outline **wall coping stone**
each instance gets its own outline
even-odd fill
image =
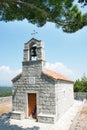
[[[46,114],[41,113],[37,115],[40,117],[42,116],[43,117],[55,117],[55,115],[47,114]]]

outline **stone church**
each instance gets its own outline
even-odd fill
[[[44,123],[54,123],[69,109],[72,105],[74,100],[73,91],[73,81],[70,80],[62,75],[59,74],[50,70],[45,69],[45,65],[44,50],[44,46],[42,41],[34,38],[33,38],[27,42],[24,46],[24,50],[22,66],[22,73],[21,73],[12,79],[13,85],[12,107],[12,111],[11,118],[18,119],[23,119],[27,118],[31,119],[35,119],[39,122]]]

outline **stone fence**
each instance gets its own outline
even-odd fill
[[[75,92],[74,94],[74,98],[77,100],[82,100],[86,99],[87,101],[87,92]]]
[[[12,96],[8,96],[10,97],[0,97],[0,103],[10,101],[12,101]]]

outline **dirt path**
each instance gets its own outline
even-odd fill
[[[7,101],[7,102],[0,103],[0,114],[2,114],[7,113],[12,111],[12,105],[11,101]]]
[[[70,129],[71,130],[87,130],[87,101],[85,101],[81,110],[77,115]]]

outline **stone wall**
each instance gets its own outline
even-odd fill
[[[73,85],[74,84],[63,81],[59,81],[57,85],[56,86],[56,91],[55,89],[56,95],[56,120],[57,120],[71,107],[74,101],[73,89]]]
[[[23,75],[14,83],[13,90],[14,90],[13,93],[14,97],[13,95],[13,111],[21,111],[25,113],[25,117],[28,118],[29,118],[28,115],[28,94],[31,93],[36,93],[37,101],[37,117],[39,122],[46,122],[46,117],[45,117],[47,114],[47,119],[52,118],[47,122],[51,122],[51,124],[53,120],[54,122],[54,118],[55,112],[55,81],[51,79],[47,76],[40,74],[38,76],[37,72],[40,73],[40,66],[39,69],[36,63],[36,66],[30,65],[30,67],[24,66],[23,70],[27,70],[25,71],[23,71]],[[30,75],[32,79],[32,77],[33,77],[35,81],[34,80],[32,84],[29,80]],[[49,115],[52,115],[52,116],[51,118]],[[34,62],[33,60],[32,64]],[[15,119],[17,117],[16,115]],[[41,66],[41,63],[40,64]]]
[[[87,92],[75,92],[74,94],[74,98],[77,100],[82,100],[86,99],[87,101]]]
[[[0,103],[10,101],[12,101],[12,97],[10,96],[8,97],[0,97]]]

